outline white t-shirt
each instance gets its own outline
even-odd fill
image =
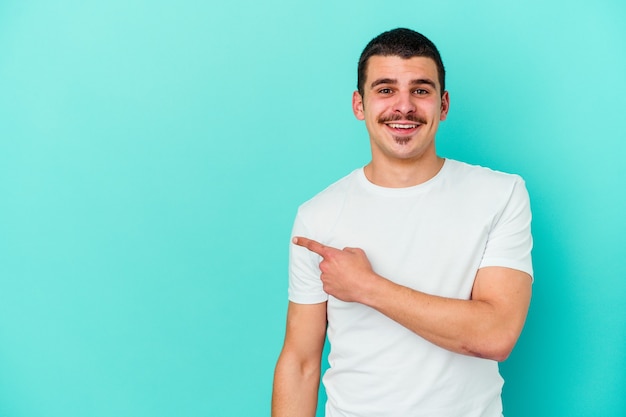
[[[427,182],[409,188],[385,188],[370,183],[359,168],[299,207],[292,235],[308,237],[335,248],[358,247],[365,251],[375,272],[399,284],[430,294],[460,299],[469,299],[478,268],[489,266],[509,267],[532,274],[529,198],[523,181],[518,175],[507,174],[447,159],[440,172]],[[501,395],[502,381],[496,362],[450,352],[429,342],[375,310],[359,303],[346,303],[326,294],[321,285],[318,255],[296,245],[291,245],[290,264],[289,300],[296,303],[309,304],[327,301],[330,367],[323,378],[328,397],[326,417],[496,417],[502,414]]]

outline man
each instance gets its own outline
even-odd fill
[[[496,362],[506,360],[521,332],[530,302],[532,277],[530,221],[531,217],[527,193],[522,178],[442,158],[435,152],[435,135],[440,121],[446,120],[450,104],[443,65],[435,45],[422,35],[407,29],[394,29],[371,40],[361,55],[358,71],[358,90],[353,95],[352,106],[356,118],[364,121],[369,134],[372,157],[371,162],[337,182],[300,207],[295,222],[290,257],[289,301],[285,342],[276,367],[272,405],[273,417],[315,416],[321,357],[326,333],[330,341],[329,369],[323,377],[327,394],[326,417],[493,417],[502,415],[501,390],[503,382]]]

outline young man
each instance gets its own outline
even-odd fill
[[[329,369],[323,378],[328,397],[326,417],[496,417],[502,415],[501,390],[503,382],[496,362],[506,359],[520,335],[530,303],[532,278],[530,221],[531,217],[527,192],[521,177],[441,158],[435,152],[435,135],[440,121],[445,120],[449,109],[449,96],[445,88],[445,71],[437,48],[425,36],[407,29],[396,29],[379,35],[367,45],[359,60],[358,85],[352,103],[355,116],[366,123],[372,154],[371,162],[338,181],[300,207],[295,221],[290,258],[289,302],[285,342],[276,367],[272,405],[272,417],[315,416],[320,375],[320,361],[326,333],[330,342]]]

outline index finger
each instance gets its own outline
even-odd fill
[[[305,248],[323,257],[326,252],[327,247],[320,243],[314,240],[308,238],[302,237],[294,237],[292,240],[293,243],[297,245]]]

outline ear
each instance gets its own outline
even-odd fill
[[[449,110],[450,102],[449,95],[448,91],[445,91],[442,96],[441,101],[441,107],[440,120],[442,121],[446,119]]]
[[[352,106],[353,112],[355,116],[358,120],[364,120],[365,118],[364,112],[363,109],[363,100],[361,95],[358,91],[354,91],[352,98]]]

